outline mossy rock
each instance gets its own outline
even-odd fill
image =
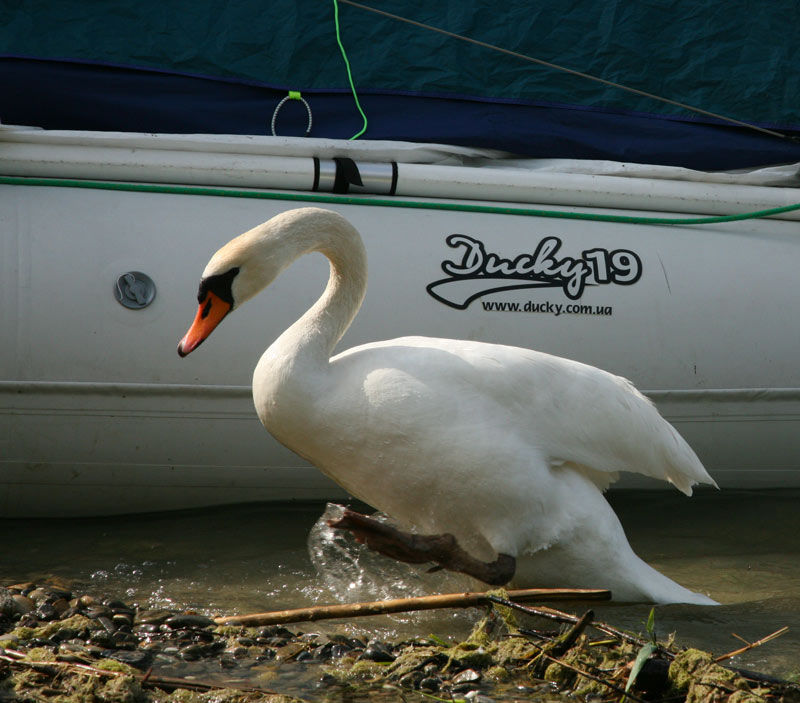
[[[45,625],[34,628],[18,628],[13,632],[21,639],[29,639],[33,638],[48,639],[62,630],[67,629],[74,630],[78,632],[94,630],[102,627],[99,623],[79,614],[73,616],[63,620],[50,622]],[[23,637],[20,631],[26,631],[27,636]]]
[[[688,649],[677,654],[669,668],[669,678],[672,685],[677,691],[686,692],[686,703],[730,703],[735,697],[735,703],[756,703],[759,698],[752,693],[746,681],[736,673],[713,662],[713,658],[709,653],[694,649]]]
[[[390,675],[394,678],[399,678],[411,672],[421,668],[427,664],[434,661],[443,665],[447,662],[448,656],[445,651],[450,652],[440,647],[424,646],[422,647],[409,647],[399,654],[394,662],[392,662],[388,668]]]
[[[486,679],[496,682],[505,682],[511,680],[511,674],[504,666],[496,665],[488,668],[484,675]]]
[[[25,641],[34,638],[35,629],[28,627],[20,626],[13,630],[10,634],[17,638],[17,640],[21,641]]]
[[[148,700],[138,679],[131,676],[119,676],[111,678],[106,681],[95,691],[95,695],[99,700],[110,703],[138,703]]]
[[[497,651],[497,644],[488,644],[485,646],[475,646],[471,643],[464,643],[468,646],[457,645],[445,651],[448,659],[447,663],[444,667],[444,670],[448,670],[454,663],[461,669],[469,668],[480,669],[490,666],[495,663],[495,655]]]
[[[577,677],[577,673],[558,662],[552,662],[546,667],[542,677],[545,681],[549,681],[557,684],[562,688],[571,688]]]
[[[101,669],[107,671],[116,672],[131,675],[139,673],[135,668],[123,662],[112,659],[102,659],[94,664],[95,668]]]
[[[367,680],[371,680],[386,676],[388,669],[388,663],[375,662],[366,660],[358,660],[347,670],[348,679]]]

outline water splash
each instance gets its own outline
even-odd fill
[[[415,565],[399,562],[376,553],[356,541],[349,531],[330,527],[328,521],[339,517],[343,509],[340,505],[328,504],[324,513],[311,529],[308,540],[309,555],[321,582],[335,597],[339,602],[353,602],[411,597],[447,592],[483,589],[470,577],[441,570],[430,572],[430,565]],[[375,513],[372,517],[382,522],[392,522],[384,515]]]

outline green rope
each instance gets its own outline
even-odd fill
[[[340,31],[338,1],[333,0],[334,10],[334,19],[336,38],[339,47],[344,61],[350,86],[356,106],[363,119],[363,125],[360,131],[354,135],[349,139],[354,140],[364,134],[367,128],[367,118],[360,104],[356,91],[349,63],[344,46],[341,40]]]
[[[466,203],[448,203],[330,195],[311,193],[290,193],[232,189],[217,187],[187,186],[111,182],[68,179],[0,176],[0,185],[43,186],[81,188],[118,191],[242,198],[366,206],[437,210],[583,220],[629,224],[662,225],[700,225],[730,222],[768,217],[800,209],[800,203],[734,215],[687,218],[664,218],[600,214],[497,206],[474,205]]]

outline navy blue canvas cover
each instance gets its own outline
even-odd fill
[[[273,109],[289,90],[300,91],[313,110],[313,137],[349,138],[362,128],[336,38],[332,0],[205,0],[165,2],[125,0],[103,3],[79,0],[0,2],[0,120],[7,124],[29,124],[50,128],[185,133],[269,134]],[[340,4],[339,25],[359,97],[370,124],[361,139],[391,139],[496,148],[525,156],[603,159],[675,165],[711,170],[800,161],[800,143],[760,134],[656,101]],[[702,3],[691,0],[613,0],[467,1],[375,0],[375,7],[476,39],[741,120],[792,134],[800,134],[800,46],[794,32],[796,8],[794,0],[777,0],[766,5],[742,0]],[[281,110],[276,128],[280,135],[304,134],[307,114],[300,103],[290,102]]]

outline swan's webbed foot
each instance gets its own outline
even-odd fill
[[[432,562],[445,569],[469,575],[491,585],[503,585],[509,582],[514,575],[516,568],[516,558],[502,553],[494,562],[485,562],[474,558],[461,548],[453,534],[429,535],[417,535],[401,531],[389,525],[345,508],[340,517],[327,521],[330,527],[349,530],[358,542],[363,543],[369,548],[391,558],[408,563],[418,564]]]

